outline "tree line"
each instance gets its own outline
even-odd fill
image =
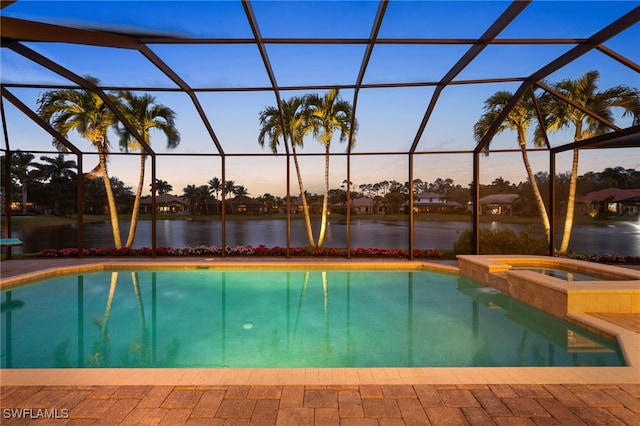
[[[595,191],[612,188],[625,189],[640,188],[640,171],[617,166],[605,168],[602,172],[589,171],[577,178],[577,194],[584,194]],[[367,197],[386,207],[386,211],[399,214],[401,205],[409,200],[409,182],[402,183],[394,180],[386,181],[353,185],[350,195],[352,199]],[[446,200],[465,206],[471,201],[471,182],[464,186],[455,183],[452,178],[438,178],[431,183],[418,178],[413,181],[413,194],[428,192],[436,193]],[[480,197],[495,194],[511,193],[518,194],[523,200],[534,202],[534,193],[529,180],[515,183],[498,176],[489,184],[480,184]],[[557,174],[555,179],[557,199],[567,199],[570,181],[570,172]],[[208,185],[188,186],[199,188],[200,206],[204,206],[207,201],[218,200],[219,191],[215,192],[210,184],[219,179],[215,178]],[[328,205],[347,202],[346,179],[340,188],[333,188],[328,191]],[[550,194],[544,189],[549,187],[550,175],[546,172],[537,172],[534,178],[541,190],[541,195],[545,204],[549,204]],[[263,203],[271,210],[286,204],[286,198],[265,193],[254,198]],[[323,202],[323,194],[304,192],[311,212],[321,213],[320,207]],[[239,193],[230,186],[229,193],[234,196],[251,195],[247,188],[241,184]],[[556,212],[566,211],[566,203],[560,203]],[[156,186],[166,185],[170,192],[173,188],[165,180]],[[201,208],[192,211],[204,214],[208,213]],[[229,181],[232,186],[234,181]]]
[[[25,215],[34,211],[27,211],[28,201],[37,204],[39,214],[44,212],[56,215],[71,215],[77,212],[76,196],[77,166],[75,161],[66,159],[64,153],[53,157],[41,156],[38,163],[33,154],[15,151],[11,162],[12,200],[20,200],[21,213]],[[218,214],[220,195],[224,187],[228,198],[252,195],[247,187],[230,180],[224,182],[215,176],[203,185],[190,184],[175,194],[173,186],[166,180],[156,179],[156,190],[158,194],[180,195],[187,204],[192,214]],[[589,171],[577,178],[577,193],[581,194],[611,188],[625,189],[640,188],[640,171],[617,166],[606,168],[599,172]],[[409,183],[392,180],[387,180],[374,183],[351,184],[351,199],[369,197],[391,213],[399,213],[401,205],[409,200]],[[414,194],[432,192],[449,201],[454,201],[465,207],[471,200],[471,182],[464,186],[458,184],[451,178],[437,178],[432,183],[419,178],[414,180],[412,185]],[[104,187],[99,180],[84,176],[83,214],[103,214],[108,211],[108,202]],[[490,184],[480,185],[480,196],[504,193],[515,193],[525,200],[534,201],[534,194],[529,181],[512,182],[497,176]],[[110,183],[120,214],[132,214],[134,207],[135,194],[132,189],[115,176],[110,176]],[[271,211],[277,211],[286,204],[286,197],[265,193],[254,197]],[[556,175],[556,191],[558,199],[566,199],[569,190],[570,172]],[[347,202],[346,179],[339,188],[333,188],[328,191],[328,205]],[[545,204],[549,203],[549,193],[543,189],[548,188],[551,176],[546,172],[537,172],[535,177]],[[305,192],[311,213],[321,213],[323,202],[323,194]],[[0,161],[4,173],[5,157],[1,156]],[[567,206],[560,206],[558,211],[565,211]]]

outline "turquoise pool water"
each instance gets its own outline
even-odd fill
[[[571,269],[554,268],[517,266],[510,269],[513,270],[529,270],[552,277],[568,281],[617,281],[628,280],[631,278],[625,278],[617,276],[611,275],[591,273],[587,273]]]
[[[183,269],[97,272],[74,276],[64,276],[2,292],[1,367],[8,368],[130,367],[360,367],[459,366],[616,366],[625,364],[618,345],[463,277],[427,271],[251,270]]]

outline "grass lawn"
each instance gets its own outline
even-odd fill
[[[25,227],[40,227],[64,225],[73,224],[77,223],[77,216],[54,216],[38,215],[36,216],[12,216],[11,219],[12,226]],[[83,215],[83,223],[88,223],[108,221],[110,216],[104,215]],[[5,219],[3,215],[2,220],[3,226]]]

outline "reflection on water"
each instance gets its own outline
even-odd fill
[[[640,256],[640,228],[631,222],[618,222],[600,226],[574,226],[569,249],[574,252],[589,253],[635,255]],[[221,245],[221,221],[159,220],[157,224],[157,247],[189,247]],[[351,223],[351,247],[408,248],[408,226],[406,222],[380,219],[356,220]],[[230,220],[226,222],[226,244],[230,246],[247,245],[261,245],[286,247],[286,221],[281,219],[261,220]],[[14,226],[13,235],[24,242],[24,246],[12,248],[13,253],[36,252],[49,248],[61,249],[76,246],[76,225],[67,225],[47,228],[23,228]],[[471,226],[466,222],[444,222],[416,221],[414,229],[414,244],[416,248],[452,249],[460,234]],[[84,247],[106,248],[114,245],[109,222],[84,224]],[[324,247],[346,247],[347,235],[346,219],[342,218],[331,218]],[[306,247],[308,243],[303,220],[291,220],[291,247]],[[151,247],[151,221],[140,221],[133,247]],[[495,223],[482,225],[496,229],[508,228],[520,233],[527,226]],[[129,229],[129,223],[124,221],[119,225],[123,233]],[[542,238],[543,234],[541,227],[533,227]]]
[[[175,271],[119,271],[53,278],[42,284],[21,287],[2,293],[2,345],[1,364],[3,368],[142,367],[345,367],[424,366],[509,366],[624,365],[619,346],[463,277],[429,272],[356,271],[263,271],[199,269]]]

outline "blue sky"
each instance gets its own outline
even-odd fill
[[[123,1],[19,1],[0,11],[3,16],[74,26],[200,38],[247,38],[253,36],[239,1]],[[355,185],[393,179],[407,181],[407,154],[413,142],[434,89],[430,87],[361,89],[356,110],[359,126],[354,153],[377,153],[371,156],[354,155],[351,160],[351,180]],[[247,187],[251,195],[285,194],[285,156],[265,156],[269,151],[258,146],[258,115],[265,107],[276,104],[272,90],[197,93],[198,97],[226,154],[226,178]],[[470,150],[474,147],[473,126],[482,113],[483,101],[498,90],[516,91],[520,82],[450,85],[442,93],[417,149],[437,154],[415,156],[415,177],[427,181],[450,177],[463,186],[471,182],[471,155],[439,154],[448,150]],[[252,4],[263,38],[367,38],[379,3],[366,1],[257,1]],[[478,38],[510,4],[502,1],[390,1],[378,37],[463,39]],[[191,46],[154,44],[149,47],[192,87],[266,88],[270,84],[256,45],[235,43]],[[157,153],[175,153],[181,156],[158,157],[158,178],[169,181],[178,195],[187,184],[200,185],[221,174],[221,160],[189,97],[179,92],[157,91],[152,95],[177,112],[182,141],[177,150],[167,151],[162,135],[154,135],[152,146]],[[533,1],[498,38],[586,38],[640,4],[636,1]],[[365,48],[365,44],[322,45],[275,43],[266,47],[279,86],[355,84]],[[54,43],[24,43],[29,47],[78,74],[98,77],[105,86],[175,88],[175,84],[136,51]],[[379,44],[374,48],[363,83],[438,82],[470,45],[419,45]],[[574,46],[570,44],[518,45],[490,45],[455,79],[459,81],[497,77],[524,78]],[[550,82],[577,77],[594,68],[601,71],[600,89],[622,84],[640,88],[639,74],[598,51],[592,51],[549,77]],[[1,53],[0,76],[2,83],[69,84],[66,80],[4,48]],[[51,150],[51,138],[5,100],[9,141],[12,149]],[[494,154],[482,159],[482,183],[502,177],[515,183],[527,179],[519,154]],[[580,172],[617,166],[640,168],[639,149],[583,151]],[[604,44],[640,64],[640,23]],[[323,157],[316,155],[301,158],[307,191],[322,192]],[[110,161],[110,172],[132,187],[136,182],[138,159],[115,154]],[[331,159],[331,187],[338,187],[346,177],[346,156]],[[11,89],[14,94],[35,111],[40,89]],[[515,148],[515,134],[506,132],[493,139],[493,149]],[[535,170],[548,171],[547,154],[531,153]],[[572,140],[572,129],[550,136],[553,146]],[[322,154],[323,146],[309,137],[302,153]],[[557,169],[561,172],[570,169],[570,155],[559,155]],[[88,154],[84,159],[86,172],[98,159]],[[345,146],[333,141],[331,153],[344,153]],[[353,102],[354,90],[341,90],[342,98]],[[283,90],[283,98],[310,92]],[[88,142],[71,137],[82,149],[90,150]],[[619,127],[628,127],[631,121],[616,117]],[[292,194],[298,189],[292,169]],[[210,157],[185,156],[194,153],[209,153]],[[259,154],[249,158],[238,154]]]

